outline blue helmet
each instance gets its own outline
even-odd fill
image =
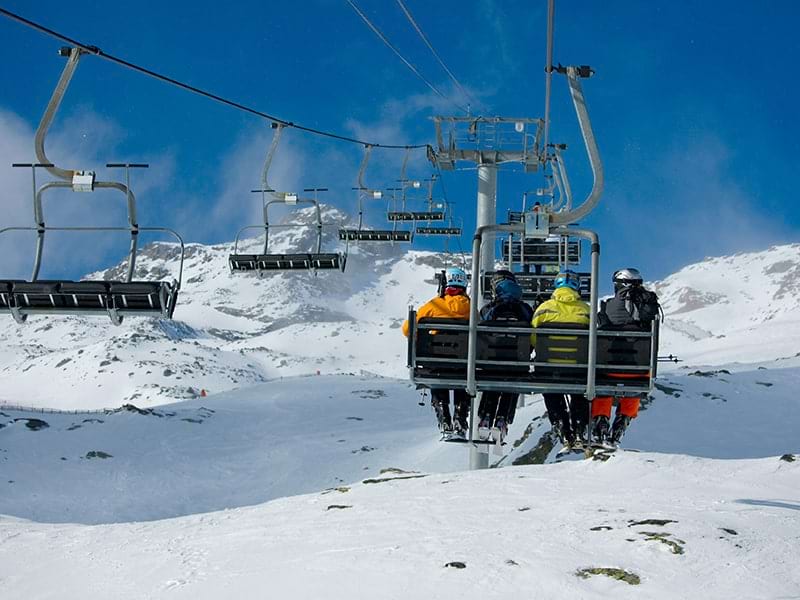
[[[445,283],[446,287],[460,287],[466,289],[467,287],[467,275],[463,269],[456,267],[451,267],[445,270]]]
[[[580,291],[581,283],[580,276],[575,272],[571,270],[566,270],[559,273],[556,278],[554,284],[555,289],[566,287],[573,289],[575,291]]]
[[[523,297],[523,293],[522,289],[517,281],[510,279],[504,279],[497,282],[494,286],[494,293],[496,298],[519,300]]]

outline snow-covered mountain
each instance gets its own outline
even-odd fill
[[[721,364],[732,362],[797,364],[800,351],[800,243],[772,247],[767,250],[706,259],[702,262],[688,266],[654,285],[667,317],[663,325],[661,349],[675,352],[690,363]]]
[[[430,298],[436,291],[433,273],[455,258],[429,252],[411,251],[404,245],[350,243],[345,274],[335,271],[274,273],[260,279],[252,274],[231,274],[227,265],[233,244],[208,246],[196,244],[187,245],[182,289],[173,321],[130,317],[118,328],[102,317],[31,317],[27,324],[19,327],[10,318],[0,321],[0,400],[18,404],[65,408],[117,407],[125,403],[147,406],[197,397],[204,390],[214,393],[296,374],[367,371],[388,376],[405,377],[405,340],[399,331],[409,305]],[[143,249],[137,262],[136,279],[178,278],[180,252],[176,245],[157,243]],[[270,252],[304,251],[315,247],[315,228],[281,229],[270,235]],[[323,251],[344,250],[335,228],[325,228]],[[120,279],[125,269],[124,263],[88,278]],[[322,215],[325,223],[345,223],[347,217],[329,206]],[[293,213],[291,222],[312,224],[315,218],[311,208]],[[259,252],[264,239],[245,240],[238,252]]]
[[[187,245],[181,293],[174,321],[130,317],[118,328],[103,318],[61,317],[32,317],[27,325],[19,326],[9,318],[0,321],[0,402],[63,408],[117,407],[127,402],[146,407],[241,387],[287,376],[314,373],[358,373],[365,371],[391,377],[405,377],[405,341],[399,330],[409,304],[418,305],[435,294],[433,272],[460,258],[410,249],[405,244],[350,244],[346,272],[276,273],[260,279],[252,275],[229,273],[227,260],[233,245]],[[773,247],[765,251],[711,259],[687,267],[653,286],[658,292],[667,316],[663,329],[661,352],[678,354],[688,366],[745,363],[797,363],[800,316],[800,244]],[[180,253],[174,244],[157,243],[144,248],[137,264],[137,278],[177,277]],[[270,250],[276,252],[309,249],[315,245],[315,228],[284,229],[271,235]],[[344,251],[334,228],[326,228],[323,249]],[[348,217],[334,208],[324,207],[324,223],[344,224]],[[88,277],[120,278],[124,268],[124,263]],[[308,208],[292,215],[293,222],[313,224],[314,213]],[[257,251],[264,243],[256,239],[244,241],[239,252]]]

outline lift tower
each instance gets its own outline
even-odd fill
[[[477,164],[478,183],[477,200],[477,229],[496,225],[497,173],[499,165],[510,163],[522,163],[525,172],[532,173],[538,170],[543,155],[541,137],[545,121],[538,118],[486,117],[454,117],[435,116],[437,148],[429,152],[429,159],[442,170],[453,170],[460,161]],[[483,236],[481,251],[480,272],[494,271],[495,258],[495,240],[493,233]],[[474,444],[470,447],[470,468],[475,469],[488,467],[488,454],[480,452]],[[478,396],[473,396],[470,417],[470,439],[477,439],[478,420],[476,416],[479,402]],[[480,290],[482,278],[478,272],[472,271],[472,298],[475,303],[483,296]]]

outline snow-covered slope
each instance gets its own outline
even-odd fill
[[[440,443],[431,407],[419,405],[420,396],[410,383],[374,377],[321,376],[284,378],[240,390],[146,410],[129,407],[107,412],[55,413],[0,409],[0,513],[39,521],[97,523],[159,519],[254,504],[285,496],[321,490],[376,476],[385,468],[433,472],[458,471],[468,467],[468,453],[465,445]],[[625,446],[647,452],[662,452],[720,459],[760,458],[800,452],[800,438],[796,435],[800,402],[795,392],[800,382],[798,369],[763,369],[750,372],[698,371],[665,377],[625,437]],[[511,428],[505,456],[492,455],[492,463],[501,466],[553,462],[556,457],[540,397],[529,397]]]
[[[184,293],[174,322],[131,318],[119,329],[100,319],[33,319],[29,325],[0,324],[0,399],[17,403],[63,408],[117,406],[128,400],[140,407],[104,412],[36,412],[0,406],[0,574],[2,598],[259,598],[267,596],[372,598],[448,597],[800,598],[800,579],[795,568],[800,504],[798,426],[800,373],[794,283],[800,264],[800,245],[699,263],[655,284],[667,311],[661,352],[679,353],[686,362],[665,373],[624,440],[626,448],[606,460],[555,462],[541,399],[528,398],[511,429],[505,456],[491,458],[500,469],[466,474],[467,448],[438,442],[432,412],[408,382],[361,371],[404,375],[404,340],[397,330],[409,303],[418,304],[433,295],[432,272],[444,263],[434,254],[365,245],[351,253],[347,274],[281,274],[262,280],[229,276],[226,263],[229,247],[190,246]],[[174,246],[149,247],[139,268],[155,274],[176,269]]]
[[[796,567],[800,522],[800,465],[777,458],[720,461],[661,454],[619,453],[606,462],[589,461],[441,475],[391,472],[335,489],[274,501],[258,506],[153,522],[92,526],[27,523],[8,518],[0,519],[0,579],[4,598],[39,599],[241,598],[346,599],[405,598],[636,598],[661,599],[796,598],[800,593],[800,572]]]

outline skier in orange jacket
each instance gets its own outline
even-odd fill
[[[455,267],[446,269],[444,295],[433,298],[418,309],[416,315],[417,320],[427,317],[438,318],[469,319],[470,311],[470,298],[466,295],[467,281],[467,275],[462,269]],[[465,390],[453,390],[455,410],[455,419],[451,420],[449,404],[450,390],[444,389],[431,389],[432,402],[438,418],[441,431],[446,434],[453,433],[460,436],[465,436],[468,428],[468,418],[470,399]],[[407,320],[402,324],[402,332],[407,338],[409,331],[409,324]]]

